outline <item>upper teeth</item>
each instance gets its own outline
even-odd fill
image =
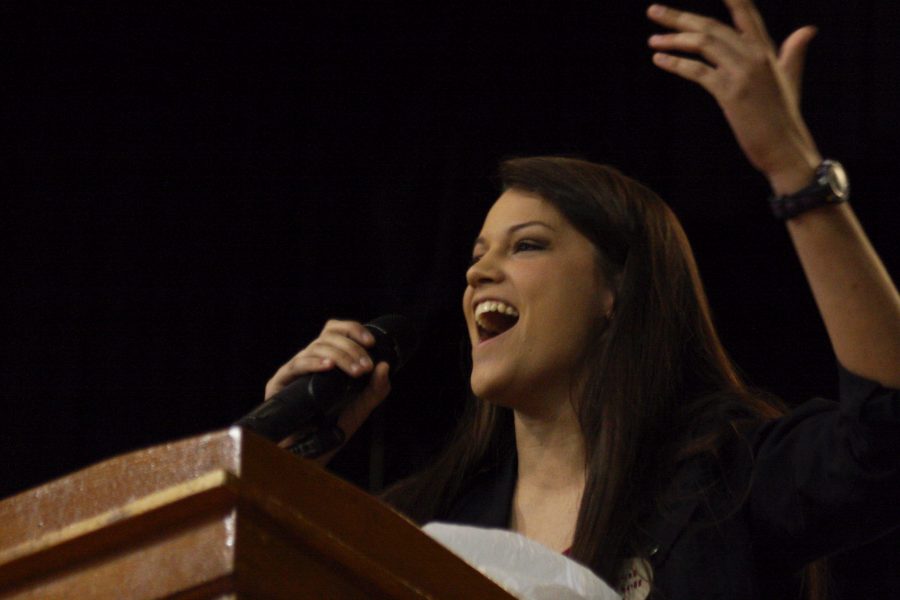
[[[475,309],[475,314],[476,318],[488,312],[496,312],[516,317],[519,315],[518,311],[513,307],[501,301],[486,301],[478,304]]]

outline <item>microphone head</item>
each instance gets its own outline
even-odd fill
[[[384,315],[365,324],[376,340],[375,347],[370,350],[374,362],[386,361],[390,364],[392,374],[399,370],[415,352],[419,344],[419,337],[410,319],[400,315]]]

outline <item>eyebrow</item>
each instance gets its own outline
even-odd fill
[[[527,227],[537,225],[545,227],[553,231],[557,230],[547,223],[539,220],[532,220],[510,226],[507,230],[507,235]],[[485,239],[480,235],[474,242],[474,246],[485,244]]]

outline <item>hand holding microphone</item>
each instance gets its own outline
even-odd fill
[[[235,423],[277,442],[289,437],[296,442],[291,451],[314,458],[339,445],[356,431],[390,391],[389,370],[396,372],[406,361],[417,345],[417,337],[406,318],[389,314],[364,325],[353,321],[329,320],[316,339],[280,368],[266,385],[266,402]]]

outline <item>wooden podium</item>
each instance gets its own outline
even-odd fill
[[[219,598],[301,599],[306,598],[469,598],[510,600],[511,596],[434,541],[411,522],[362,491],[334,477],[313,462],[298,458],[255,435],[233,428],[116,457],[0,502],[0,598],[80,599]]]

